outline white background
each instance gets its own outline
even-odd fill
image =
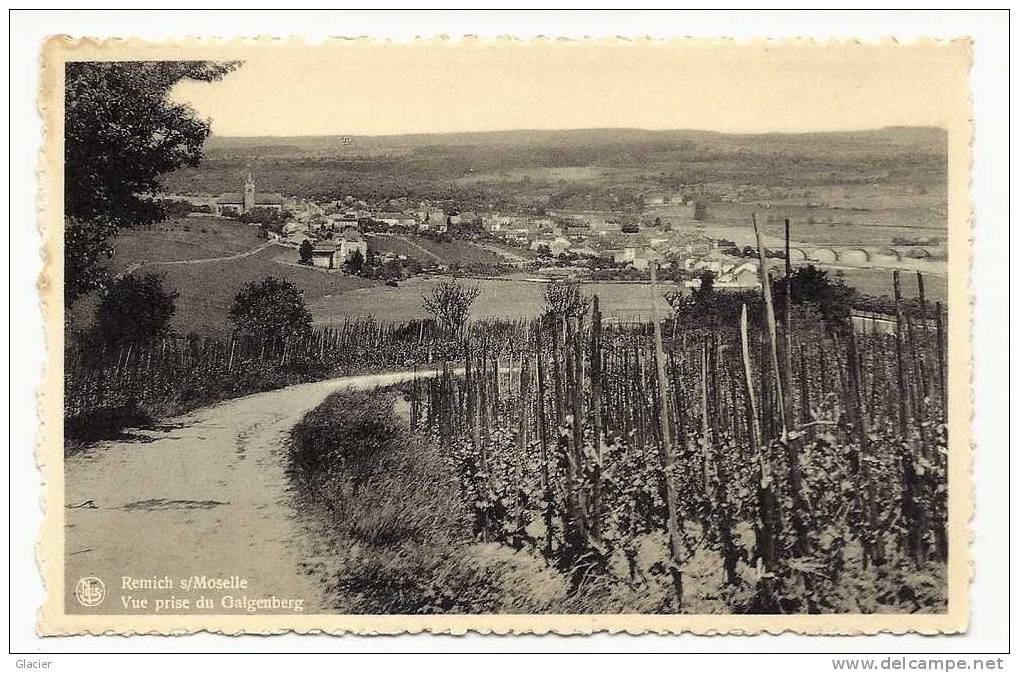
[[[16,12],[10,15],[10,340],[10,649],[14,652],[47,654],[27,658],[53,661],[51,670],[168,670],[186,666],[333,667],[355,662],[292,661],[262,657],[232,663],[220,658],[202,662],[168,657],[88,657],[54,654],[62,652],[377,652],[744,652],[915,652],[919,653],[1002,652],[1009,650],[1009,489],[1008,360],[1009,161],[1009,15],[1002,13],[906,11],[887,12],[536,12],[201,12],[86,11]],[[456,637],[344,638],[287,636],[271,638],[200,635],[186,638],[130,637],[39,639],[34,632],[35,614],[45,595],[35,563],[35,539],[41,519],[40,485],[33,454],[37,421],[34,390],[41,377],[44,356],[42,320],[35,285],[41,266],[35,216],[35,170],[41,136],[36,104],[39,50],[43,37],[56,32],[77,36],[138,36],[153,39],[182,36],[301,35],[310,40],[331,36],[380,36],[399,40],[432,35],[598,36],[661,37],[688,36],[857,38],[861,39],[973,36],[975,57],[972,77],[975,129],[973,192],[975,211],[973,281],[976,412],[974,416],[976,517],[973,523],[975,575],[971,593],[972,623],[965,636],[937,637],[883,635],[869,638],[804,637],[795,635],[744,637],[649,636],[537,637]],[[724,662],[708,655],[669,663],[697,670],[726,664],[764,670],[832,670],[829,655],[808,657],[746,656]],[[580,664],[614,666],[621,662],[598,658]],[[519,666],[521,662],[490,660],[484,666]]]

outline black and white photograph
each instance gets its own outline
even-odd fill
[[[47,513],[39,553],[48,593],[37,627],[43,634],[306,631],[368,633],[491,631],[506,633],[668,632],[953,633],[967,628],[970,561],[969,124],[967,39],[876,43],[484,40],[172,43],[51,38],[42,50],[49,366],[44,394]]]

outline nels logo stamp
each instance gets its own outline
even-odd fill
[[[89,576],[83,577],[77,582],[75,589],[75,596],[79,603],[86,607],[95,607],[101,604],[105,597],[105,587],[103,581],[96,577]]]

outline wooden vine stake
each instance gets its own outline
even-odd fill
[[[590,370],[592,427],[594,456],[591,513],[591,535],[597,539],[601,537],[601,521],[602,417],[602,317],[599,305],[599,299],[596,294],[593,298],[591,340],[591,363]]]
[[[783,442],[787,441],[788,426],[785,410],[785,399],[780,370],[777,348],[777,330],[765,249],[755,213],[752,218],[758,251],[759,261],[759,272],[763,293],[766,324],[766,346],[771,366],[774,376],[774,387],[777,411],[779,415],[781,438]]]
[[[747,308],[743,303],[741,314],[741,323],[740,327],[743,369],[748,409],[749,431],[753,448],[759,464],[760,478],[758,497],[761,510],[762,532],[758,550],[765,568],[774,569],[777,561],[776,546],[777,524],[777,501],[772,488],[773,482],[769,463],[764,451],[753,382],[754,378],[749,346]]]
[[[674,460],[667,393],[668,389],[668,381],[666,377],[663,343],[658,304],[657,280],[656,276],[657,264],[653,262],[650,268],[656,372],[657,378],[657,391],[659,411],[658,418],[661,432],[663,464],[666,490],[668,521],[668,529],[672,562],[670,571],[677,596],[677,607],[682,608],[683,596],[682,564],[683,560],[673,479],[673,466]]]
[[[793,501],[792,522],[797,538],[795,553],[802,556],[808,554],[805,521],[806,504],[803,499],[799,463],[794,437],[790,436],[788,422],[793,418],[788,406],[789,400],[783,387],[783,381],[791,378],[787,373],[784,377],[780,368],[777,349],[777,331],[765,249],[755,213],[752,217],[760,264],[759,270],[762,287],[766,325],[766,340],[773,373],[776,407],[780,423],[780,442],[784,446],[789,473],[789,486]]]

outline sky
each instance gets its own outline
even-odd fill
[[[216,83],[184,82],[173,93],[174,98],[191,104],[201,117],[211,119],[213,134],[225,136],[374,135],[539,128],[544,129],[593,128],[700,129],[727,132],[795,132],[862,129],[896,125],[944,126],[960,116],[954,106],[966,103],[967,45],[878,45],[789,43],[679,42],[503,42],[404,44],[339,41],[316,47],[266,47],[229,54],[246,62],[242,67]]]

